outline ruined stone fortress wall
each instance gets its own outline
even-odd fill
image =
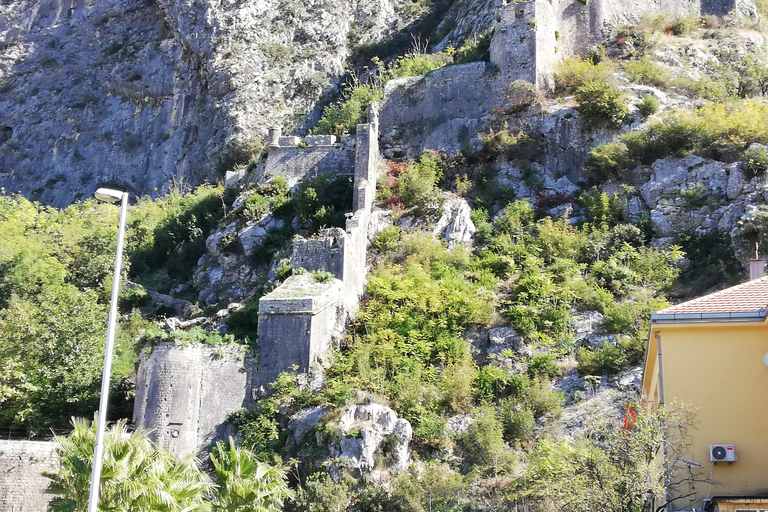
[[[46,510],[48,502],[53,496],[44,492],[51,480],[42,476],[41,472],[55,472],[58,467],[59,460],[55,450],[55,442],[32,441],[0,440],[0,512],[40,512]]]
[[[313,364],[323,359],[329,348],[332,337],[341,332],[347,319],[354,314],[364,287],[368,223],[374,196],[379,163],[377,106],[373,106],[369,115],[372,122],[358,126],[356,138],[337,143],[333,137],[308,136],[301,145],[297,137],[274,137],[263,174],[284,176],[291,187],[308,176],[329,174],[353,177],[353,210],[344,229],[336,228],[323,231],[311,239],[294,240],[292,264],[294,269],[305,268],[307,273],[293,275],[272,292],[260,299],[258,316],[259,350],[257,359],[252,358],[245,347],[160,344],[148,348],[140,357],[134,413],[134,422],[137,427],[151,429],[153,438],[161,445],[180,454],[204,451],[209,444],[228,435],[226,419],[234,411],[251,405],[253,399],[269,391],[268,386],[279,374],[296,366],[300,372],[307,372]],[[329,271],[335,277],[319,282],[311,272],[317,270]],[[231,184],[243,177],[232,174],[227,177]]]
[[[369,123],[357,126],[353,175],[353,211],[346,223],[346,229],[335,228],[323,230],[315,238],[294,240],[292,263],[294,269],[304,269],[309,273],[291,276],[281,286],[261,299],[259,309],[259,343],[261,356],[257,375],[260,387],[254,389],[257,394],[267,391],[262,387],[274,380],[278,374],[294,365],[302,372],[307,372],[313,363],[319,362],[328,351],[332,337],[342,331],[346,320],[354,315],[364,288],[369,217],[375,194],[376,181],[379,164],[377,104],[369,109]],[[324,283],[317,281],[311,273],[315,271],[328,271],[335,277]]]
[[[478,146],[476,134],[489,131],[493,109],[503,107],[509,99],[507,90],[511,83],[518,80],[530,82],[543,90],[552,90],[554,67],[563,56],[584,55],[590,46],[605,38],[616,24],[636,23],[643,14],[690,15],[736,13],[740,15],[759,16],[753,0],[591,0],[586,3],[576,0],[536,0],[508,1],[497,9],[495,29],[490,46],[490,63],[480,62],[441,68],[420,77],[410,77],[390,81],[386,84],[381,109],[381,132],[384,149],[413,159],[425,149],[457,152],[467,145]],[[580,159],[572,154],[561,154],[554,148],[556,160],[569,164],[559,164],[557,171],[576,178],[575,171],[570,164]],[[556,132],[561,128],[546,126],[537,128],[543,133]]]

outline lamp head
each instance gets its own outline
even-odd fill
[[[106,188],[98,188],[94,193],[95,198],[102,201],[112,203],[116,203],[122,200],[124,192],[117,190]]]

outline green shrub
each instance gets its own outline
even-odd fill
[[[698,182],[690,184],[689,188],[682,190],[681,195],[685,202],[685,208],[689,210],[699,209],[707,204],[710,199],[710,190],[704,185]]]
[[[489,52],[490,43],[494,32],[492,30],[472,39],[466,39],[458,49],[453,52],[452,56],[454,64],[461,64],[479,61],[489,61],[490,57]]]
[[[322,512],[347,510],[351,502],[348,486],[343,482],[335,483],[327,473],[321,472],[309,476],[303,486],[298,487],[295,495],[286,502],[285,510],[289,512]]]
[[[401,230],[398,226],[392,225],[383,229],[376,237],[372,245],[378,250],[387,253],[392,253],[398,248],[401,236]]]
[[[257,138],[250,139],[234,142],[222,150],[213,169],[215,175],[223,178],[227,172],[246,165],[253,159],[259,155],[263,147],[261,141]]]
[[[422,446],[428,449],[438,449],[446,447],[449,442],[446,433],[446,419],[432,412],[423,416],[415,426],[413,431],[415,440]]]
[[[464,460],[471,464],[488,467],[496,465],[503,457],[507,449],[504,440],[502,426],[493,407],[487,406],[481,408],[467,431],[459,437],[458,442],[464,453]]]
[[[617,128],[621,126],[628,114],[625,95],[614,86],[605,82],[591,80],[587,80],[575,90],[575,97],[579,104],[577,110],[587,124],[597,124]]]
[[[425,214],[437,211],[441,205],[440,191],[436,184],[442,175],[441,163],[437,155],[425,150],[419,158],[402,173],[399,179],[399,195],[406,207],[415,207],[419,214]]]
[[[763,148],[756,148],[747,150],[743,153],[741,158],[742,162],[742,171],[747,179],[751,179],[757,176],[764,176],[768,167],[768,151]]]
[[[587,54],[585,60],[596,66],[602,62],[606,61],[607,57],[607,53],[606,49],[604,45],[593,45],[588,49]]]
[[[508,386],[509,384],[509,374],[503,369],[493,366],[484,366],[477,373],[475,377],[475,385],[481,398],[485,400],[492,401],[497,398],[500,398],[509,394]]]
[[[382,74],[382,80],[385,82],[393,79],[416,76],[420,76],[446,65],[451,61],[451,57],[445,53],[429,54],[412,51],[407,54],[398,58],[387,66],[384,67]],[[374,59],[374,65],[378,64],[381,65],[377,59]]]
[[[768,114],[768,105],[752,101],[742,100],[723,104],[709,104],[693,112],[675,112],[665,117],[663,122],[653,126],[644,132],[631,132],[621,136],[618,140],[592,149],[584,167],[584,173],[594,181],[604,181],[606,177],[615,177],[641,163],[648,165],[659,159],[669,156],[681,157],[692,152],[714,159],[735,160],[752,142],[768,143],[768,124],[761,122]]]
[[[562,375],[562,371],[557,364],[556,359],[553,354],[546,353],[544,354],[537,354],[532,357],[529,363],[527,371],[528,374],[531,379],[535,379],[537,377],[543,377],[548,379],[557,378]]]
[[[383,91],[380,87],[370,84],[356,84],[346,87],[339,103],[327,106],[323,109],[323,114],[317,125],[310,133],[315,134],[331,134],[339,136],[349,133],[355,134],[357,125],[367,121],[367,113],[369,105],[381,99]]]
[[[316,176],[302,182],[294,197],[296,215],[302,224],[314,232],[322,228],[337,227],[343,227],[346,223],[344,213],[352,209],[352,188],[351,181],[347,178],[337,178],[331,174],[324,175]]]
[[[740,60],[736,66],[739,77],[739,86],[738,95],[742,98],[768,94],[768,62],[762,57],[753,53],[749,53]]]
[[[473,208],[471,212],[470,217],[476,229],[475,236],[475,241],[480,245],[484,245],[490,242],[493,231],[493,226],[488,220],[488,212],[483,208]]]
[[[335,276],[330,272],[322,270],[317,270],[312,273],[314,278],[317,282],[324,283],[330,282]]]
[[[528,443],[534,436],[535,420],[533,411],[527,409],[517,410],[517,405],[510,402],[505,402],[501,407],[500,412],[501,420],[503,427],[503,434],[504,440],[511,444],[515,443],[524,444]]]
[[[544,143],[543,139],[536,137],[532,137],[521,132],[516,135],[510,133],[506,128],[497,132],[491,131],[487,134],[481,134],[480,139],[483,145],[483,150],[489,158],[494,159],[495,157],[502,156],[511,160],[532,160],[539,154],[543,147]]]
[[[583,167],[583,171],[586,178],[593,183],[605,183],[614,179],[619,178],[623,171],[632,169],[641,163],[633,160],[625,143],[620,141],[606,143],[591,149]]]
[[[696,80],[691,80],[682,78],[676,81],[676,85],[680,87],[687,88],[693,96],[721,103],[725,101],[736,93],[731,85],[724,80],[722,76],[716,76],[704,75]]]
[[[736,260],[730,240],[711,233],[701,233],[693,231],[680,236],[680,244],[687,257],[691,262],[691,266],[681,273],[680,282],[684,287],[681,291],[683,296],[690,297],[699,296],[716,286],[721,286],[725,284],[733,285],[738,283],[743,276],[741,264]]]
[[[205,251],[205,240],[218,226],[219,220],[223,217],[225,205],[222,200],[222,187],[215,188],[200,186],[193,193],[185,194],[172,193],[152,201],[147,201],[134,210],[128,240],[132,273],[133,275],[145,273],[151,269],[162,269],[172,280],[185,281],[191,276],[197,262]]]
[[[535,213],[533,208],[529,201],[525,200],[517,200],[510,203],[504,208],[503,212],[494,219],[493,227],[497,232],[513,235],[518,235],[522,233],[523,228],[530,226],[534,220]]]
[[[577,352],[576,357],[578,365],[578,370],[581,375],[616,375],[628,366],[640,363],[644,354],[644,340],[638,337],[628,339],[622,339],[616,344],[607,344],[596,349],[580,348]]]
[[[603,325],[606,331],[613,333],[625,333],[631,331],[635,325],[636,319],[636,315],[635,310],[632,304],[624,303],[614,303],[604,311],[604,321]]]
[[[583,60],[577,57],[568,57],[559,62],[554,73],[555,88],[555,92],[559,94],[570,94],[587,81],[595,81],[610,84],[614,83],[613,72],[613,67],[608,61],[603,61],[596,64],[587,60]]]
[[[583,206],[586,219],[594,225],[598,227],[609,226],[613,226],[623,218],[624,212],[624,204],[620,197],[616,194],[610,196],[605,192],[600,192],[595,186],[592,189],[584,192],[579,198]]]
[[[552,391],[548,381],[544,381],[537,379],[532,381],[530,385],[525,392],[524,405],[533,412],[534,417],[539,418],[547,415],[556,418],[562,414],[562,406],[564,399],[564,393]]]
[[[667,33],[677,36],[687,35],[700,26],[701,21],[699,17],[695,16],[686,16],[684,17],[679,17],[667,23],[665,29]]]
[[[638,105],[638,110],[643,117],[648,117],[657,113],[660,107],[660,103],[656,97],[652,95],[648,95],[643,97],[639,106]]]
[[[256,343],[258,332],[258,295],[249,299],[242,308],[231,312],[226,318],[227,332],[233,336],[235,340],[247,344]]]
[[[671,80],[671,76],[668,70],[661,65],[653,61],[647,56],[640,57],[642,58],[628,61],[623,64],[624,70],[627,76],[631,81],[639,83],[663,88],[667,86]]]

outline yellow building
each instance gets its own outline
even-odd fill
[[[652,313],[649,339],[646,351],[642,397],[650,411],[665,403],[670,408],[682,403],[695,407],[694,427],[667,433],[671,442],[676,435],[676,451],[667,451],[666,464],[676,472],[669,480],[669,498],[674,498],[670,510],[749,511],[768,511],[768,276]]]

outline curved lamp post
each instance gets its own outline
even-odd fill
[[[103,443],[105,431],[114,342],[116,326],[117,310],[121,270],[128,197],[128,193],[121,191],[105,188],[99,188],[94,195],[99,200],[111,203],[121,202],[121,208],[112,291],[103,369],[100,401],[97,422],[97,427],[87,512],[97,512],[103,455]]]

